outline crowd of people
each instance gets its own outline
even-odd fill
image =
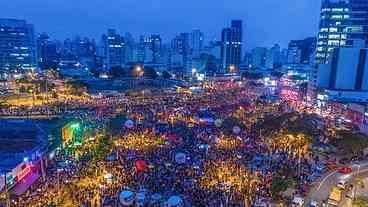
[[[119,193],[124,190],[135,192],[144,191],[147,205],[158,206],[171,196],[178,195],[184,200],[185,206],[250,206],[254,204],[267,204],[279,196],[272,189],[273,182],[281,178],[293,180],[294,185],[287,186],[295,189],[295,194],[305,194],[308,190],[308,185],[323,172],[317,166],[322,165],[322,160],[310,153],[307,140],[301,135],[296,136],[280,134],[280,129],[276,132],[263,135],[257,122],[268,114],[283,114],[286,103],[280,101],[272,102],[262,99],[262,88],[253,86],[225,85],[218,84],[202,93],[187,94],[171,92],[142,97],[116,99],[109,103],[123,112],[126,118],[117,134],[112,134],[109,138],[110,142],[104,144],[108,146],[108,152],[102,160],[89,159],[72,161],[66,166],[49,168],[47,177],[38,183],[25,195],[14,200],[14,206],[43,206],[52,204],[56,206],[68,202],[74,205],[94,206],[98,205],[115,206],[119,201]],[[155,203],[148,197],[159,194],[163,198]]]

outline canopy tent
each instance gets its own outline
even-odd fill
[[[134,126],[134,122],[131,120],[127,120],[124,125],[126,128],[133,128]]]
[[[119,200],[122,205],[125,206],[129,206],[133,204],[135,199],[135,195],[134,192],[130,191],[122,191],[119,196]]]
[[[167,204],[167,206],[170,207],[179,207],[183,206],[184,203],[183,202],[182,198],[178,196],[172,196],[168,199]]]
[[[184,164],[186,162],[186,158],[187,158],[186,154],[179,152],[180,153],[176,153],[175,158],[176,163],[180,164]]]

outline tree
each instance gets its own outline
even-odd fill
[[[171,74],[167,71],[163,71],[162,73],[162,77],[165,79],[170,79],[171,78]]]
[[[278,78],[281,78],[284,74],[281,72],[273,71],[272,73],[271,71],[271,76]]]
[[[333,144],[339,149],[340,149],[343,154],[352,156],[359,155],[368,147],[368,138],[364,135],[359,133],[355,133],[348,131],[341,131],[337,132],[337,138],[334,142]]]
[[[242,73],[242,77],[245,78],[253,80],[257,80],[263,78],[263,77],[262,73],[252,72],[247,72],[249,71]]]
[[[107,125],[107,129],[108,133],[112,136],[115,136],[119,134],[122,130],[124,126],[124,124],[127,119],[125,115],[119,115],[115,117],[111,119],[110,119]]]
[[[354,207],[367,207],[368,205],[368,198],[366,197],[359,197],[354,201],[353,206]]]
[[[270,187],[271,194],[273,199],[277,199],[279,197],[280,193],[285,192],[287,190],[291,183],[289,180],[281,178],[275,178],[272,180],[271,189]]]
[[[225,134],[229,134],[228,135],[233,133],[233,128],[236,126],[240,127],[241,130],[245,129],[245,125],[241,122],[241,120],[235,117],[229,117],[224,120],[222,125],[222,129]]]
[[[156,79],[158,77],[157,73],[154,68],[150,67],[146,67],[142,70],[144,70],[143,76],[149,79]]]
[[[83,81],[75,80],[70,80],[72,81],[68,81],[65,83],[70,93],[70,94],[75,95],[82,95],[86,90],[87,86]]]
[[[119,66],[115,66],[111,68],[110,71],[110,75],[114,78],[120,78],[125,77],[127,76],[127,72],[126,71],[123,67]]]

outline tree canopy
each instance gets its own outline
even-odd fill
[[[352,156],[357,155],[358,155],[363,152],[363,150],[367,148],[368,146],[368,137],[364,135],[359,133],[355,133],[348,131],[338,131],[337,134],[337,139],[332,143],[339,149],[340,149],[343,154]]]
[[[157,73],[155,69],[151,67],[146,67],[142,70],[144,70],[143,76],[149,79],[156,79],[158,77]]]
[[[165,79],[170,79],[171,78],[171,74],[167,71],[163,71],[162,74],[162,78]]]

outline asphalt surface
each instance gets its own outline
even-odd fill
[[[314,184],[309,194],[306,199],[307,207],[311,201],[316,201],[320,204],[328,199],[330,193],[333,187],[335,187],[340,180],[346,180],[348,185],[352,183],[356,177],[368,177],[368,161],[364,162],[357,163],[349,166],[353,169],[352,173],[345,175],[340,173],[336,170],[332,172],[330,172],[325,175]],[[346,193],[344,193],[342,197],[342,201],[341,201],[339,206],[347,207],[351,205],[351,202],[345,197]]]

